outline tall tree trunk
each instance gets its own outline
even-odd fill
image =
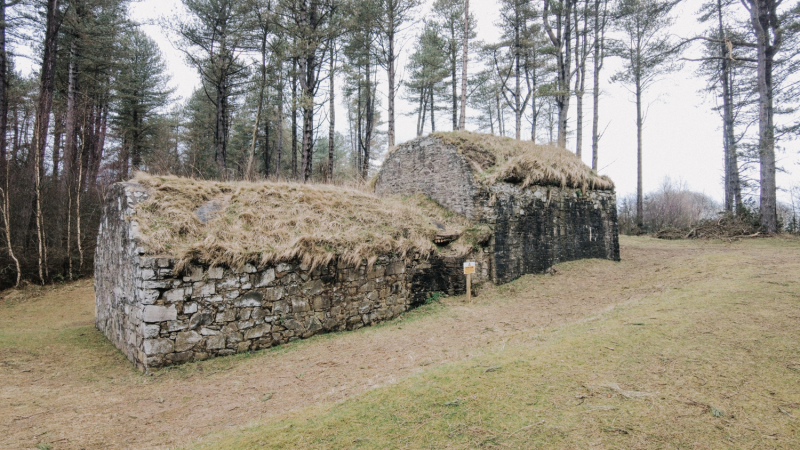
[[[86,175],[89,192],[95,192],[101,163],[102,161],[107,127],[108,105],[104,100],[98,107],[97,115],[95,118],[95,131],[93,134],[94,138],[92,144],[92,163]]]
[[[52,153],[52,181],[54,186],[58,184],[59,176],[59,168],[62,163],[62,142],[61,144],[63,133],[63,113],[59,113],[54,114],[53,144]]]
[[[394,26],[395,22],[394,13],[394,8],[389,8],[390,17],[388,19],[389,28],[387,33],[388,37],[388,54],[387,58],[388,86],[388,130],[387,134],[388,140],[388,145],[391,149],[395,144],[395,97],[396,93],[395,80],[395,52],[394,48],[395,32]]]
[[[215,133],[215,160],[217,163],[220,176],[223,179],[227,179],[227,129],[226,124],[227,120],[227,88],[224,80],[217,83],[216,90]]]
[[[333,183],[333,165],[335,140],[335,92],[334,88],[335,74],[335,46],[332,42],[330,47],[329,88],[329,131],[328,154],[328,168],[327,172],[328,178],[328,183]],[[390,129],[392,134],[393,132],[393,101],[391,97],[393,94],[391,87],[393,81],[390,75]],[[389,139],[393,139],[393,133],[392,137]]]
[[[605,55],[605,43],[604,39],[606,23],[606,14],[607,0],[595,0],[594,19],[594,34],[593,49],[594,53],[593,62],[593,90],[592,94],[593,100],[592,133],[592,169],[598,171],[599,143],[599,97],[600,93],[599,80],[600,72],[602,68]],[[602,22],[601,20],[600,8],[601,2],[603,6]]]
[[[314,101],[314,91],[316,84],[316,75],[317,65],[316,55],[313,53],[304,57],[300,60],[303,117],[303,130],[301,154],[302,154],[302,180],[304,183],[309,181],[312,175],[313,141],[313,123]]]
[[[38,247],[39,276],[40,282],[44,285],[44,235],[42,227],[41,188],[41,180],[43,172],[43,162],[47,139],[52,102],[56,61],[58,31],[61,24],[61,20],[58,8],[58,0],[47,0],[47,13],[43,60],[41,70],[41,77],[39,89],[39,100],[36,112],[36,118],[34,128],[34,144],[33,148],[34,156],[33,160],[34,202]]]
[[[356,123],[356,145],[357,149],[356,168],[356,173],[361,181],[365,181],[361,177],[362,172],[363,150],[362,135],[363,111],[363,107],[362,103],[363,99],[362,90],[362,82],[359,80],[357,87]],[[358,76],[361,76],[361,67],[358,67]]]
[[[641,84],[638,76],[637,75],[635,89],[636,105],[637,119],[636,117],[637,137],[637,204],[636,221],[637,225],[641,230],[643,227],[643,193],[642,170],[642,127],[643,123],[641,103],[642,99],[642,93]]]
[[[521,52],[520,31],[519,20],[516,20],[517,25],[515,28],[515,44],[514,48],[515,78],[514,103],[515,123],[515,140],[521,140],[521,128],[523,108],[521,104],[521,69],[520,64]]]
[[[571,13],[574,0],[566,0],[559,6],[561,10],[556,17],[556,28],[555,33],[549,23],[550,5],[550,0],[544,0],[543,18],[544,26],[550,40],[556,49],[557,77],[557,93],[554,98],[558,109],[558,135],[557,146],[566,148],[568,125],[568,116],[570,99],[571,61],[572,52],[571,35]]]
[[[262,33],[261,52],[262,59],[261,70],[261,76],[259,89],[258,102],[254,126],[252,133],[251,146],[247,164],[245,179],[253,179],[254,175],[253,170],[253,166],[255,158],[255,151],[258,134],[259,124],[262,110],[265,87],[266,87],[266,50],[267,32]],[[269,177],[269,165],[265,163],[265,176]],[[268,138],[265,143],[265,156],[268,155]],[[265,161],[269,158],[265,157]]]
[[[297,98],[297,84],[298,80],[297,71],[297,58],[293,58],[292,85],[292,121],[291,125],[292,129],[292,140],[291,144],[292,148],[292,155],[291,159],[292,171],[292,177],[296,180],[298,175],[297,170],[297,145],[298,141],[297,136],[297,111],[298,107]]]
[[[497,111],[498,121],[498,131],[501,136],[505,136],[505,131],[503,121],[503,114],[501,109],[500,96],[500,92],[495,92],[496,107]]]
[[[283,81],[279,82],[278,111],[278,121],[277,119],[278,127],[278,138],[276,154],[276,161],[275,174],[277,179],[280,179],[281,173],[281,163],[283,147],[283,131],[284,119],[283,114],[284,110],[283,99]],[[281,61],[281,77],[283,77],[282,70],[283,70]]]
[[[374,103],[373,90],[371,76],[371,65],[368,58],[365,68],[366,91],[365,112],[365,127],[363,147],[364,155],[362,162],[362,179],[365,180],[368,178],[369,164],[371,153],[371,143],[374,124]]]
[[[65,126],[64,161],[64,176],[62,184],[65,190],[71,188],[74,171],[76,149],[75,118],[76,109],[75,100],[76,83],[77,75],[75,42],[70,43],[68,74]],[[126,157],[123,179],[128,178],[127,167],[127,159]]]
[[[302,165],[303,173],[302,178],[304,183],[309,181],[312,175],[313,151],[313,104],[303,108],[303,128],[302,153]]]
[[[431,129],[431,133],[435,132],[435,121],[434,112],[435,114],[434,95],[433,88],[432,86],[429,93],[430,103]]]
[[[5,182],[4,188],[0,188],[0,208],[2,208],[2,216],[4,232],[8,254],[14,262],[16,271],[16,278],[15,287],[18,287],[21,279],[21,270],[19,261],[13,250],[11,232],[9,207],[10,200],[8,194],[9,183],[8,164],[5,164],[6,172],[4,176]]]
[[[270,131],[271,127],[271,122],[269,119],[269,114],[263,119],[264,129],[264,139],[263,154],[264,174],[265,178],[269,178],[270,174],[271,158],[272,151],[271,150],[271,135]]]
[[[6,4],[5,0],[0,0],[0,161],[3,180],[7,179],[6,170],[6,166],[8,163],[7,153],[8,103],[8,90],[9,82],[7,73],[8,65],[6,46]]]
[[[81,207],[82,189],[84,174],[84,163],[79,159],[85,159],[82,153],[79,157],[77,183],[78,189],[75,191],[76,207],[75,213],[76,217],[76,242],[79,254],[79,270],[82,270],[83,262],[83,251],[81,239]]]
[[[588,12],[588,8],[589,0],[585,0],[582,16],[583,22],[583,28],[578,27],[580,23],[577,4],[574,9],[575,47],[575,59],[576,69],[575,74],[576,78],[575,83],[576,107],[576,157],[582,158],[583,132],[583,98],[585,87],[585,72],[586,60],[588,52],[587,41],[588,23],[589,19]]]
[[[494,135],[495,130],[494,121],[494,116],[492,113],[493,109],[492,108],[489,104],[487,109],[489,116],[490,130],[490,134]]]
[[[531,142],[535,143],[536,141],[537,124],[538,120],[537,99],[537,94],[536,92],[538,88],[537,81],[538,80],[536,72],[536,60],[534,55],[533,67],[531,71],[531,78],[534,82],[533,88],[531,92],[530,102],[531,104]],[[534,51],[538,51],[538,49],[534,49]]]
[[[761,226],[766,233],[778,233],[776,195],[775,139],[774,134],[773,84],[772,73],[774,55],[780,47],[782,35],[776,10],[776,2],[767,0],[747,0],[750,4],[749,10],[753,27],[756,35],[757,61],[757,88],[759,96],[758,110],[759,124],[760,187],[760,214]]]
[[[13,128],[14,132],[12,140],[12,152],[11,161],[18,161],[18,153],[20,146],[20,130],[19,109],[15,103],[12,110],[12,114],[14,118],[14,124]],[[8,157],[4,160],[8,162]]]
[[[469,0],[465,0],[464,23],[463,49],[462,66],[461,93],[460,118],[458,128],[461,130],[465,130],[466,106],[466,96],[468,68],[468,51],[469,29]]]
[[[6,0],[0,0],[0,168],[2,175],[3,188],[0,188],[0,208],[2,212],[4,235],[9,256],[14,261],[16,272],[16,278],[15,287],[19,286],[21,275],[20,263],[13,250],[11,233],[9,183],[9,171],[10,165],[7,152],[7,138],[8,96],[8,87],[9,83],[7,75],[8,64],[6,46]]]
[[[73,280],[73,267],[71,249],[71,239],[72,235],[71,233],[72,211],[72,202],[73,196],[71,191],[67,191],[67,210],[66,221],[67,225],[66,242],[66,254],[68,270],[68,274],[69,280]]]
[[[425,97],[426,94],[424,86],[420,90],[420,97],[418,110],[417,125],[417,137],[421,136],[423,132],[424,121],[425,119],[426,106]]]
[[[452,102],[452,126],[454,131],[458,129],[458,100],[457,87],[458,83],[457,72],[457,49],[455,29],[454,23],[450,28],[451,34],[450,47],[449,49],[451,65],[451,86],[452,94],[451,92]]]
[[[736,144],[734,134],[734,120],[730,60],[725,42],[725,30],[723,22],[721,0],[717,0],[718,18],[718,29],[720,40],[720,56],[721,60],[720,79],[722,87],[723,107],[723,146],[725,154],[725,209],[729,212],[738,212],[741,202],[741,195],[738,166]]]
[[[142,117],[141,119],[138,109],[134,109],[132,113],[132,123],[134,124],[129,143],[130,153],[130,168],[134,171],[141,169],[142,158],[140,142],[141,138],[139,131],[141,128]],[[126,174],[125,175],[127,179],[128,173],[128,168],[125,167]]]

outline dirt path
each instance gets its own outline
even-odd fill
[[[250,356],[237,356],[192,364],[147,376],[139,374],[92,326],[94,300],[91,280],[48,291],[33,300],[12,292],[0,306],[0,433],[0,448],[31,448],[46,442],[54,449],[137,448],[167,448],[185,444],[204,434],[319,403],[338,401],[435,366],[499,348],[519,333],[540,334],[545,340],[549,329],[589,317],[618,303],[645,298],[648,294],[694,279],[725,276],[703,272],[701,258],[719,252],[741,252],[748,259],[746,244],[675,242],[623,238],[621,263],[593,260],[562,264],[555,275],[528,276],[504,286],[486,288],[470,306],[462,303],[463,298],[453,298],[380,326],[352,332],[321,336]]]

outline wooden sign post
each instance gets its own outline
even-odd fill
[[[466,280],[467,302],[471,304],[471,274],[475,273],[475,262],[464,262],[463,266],[464,268],[464,274],[466,274]]]

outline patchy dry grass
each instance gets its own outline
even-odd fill
[[[800,448],[800,275],[800,243],[796,240],[765,240],[738,244],[733,252],[718,253],[720,244],[707,245],[707,250],[669,268],[648,297],[623,305],[579,323],[518,333],[504,349],[436,368],[339,404],[315,406],[262,424],[208,437],[198,448],[231,449],[272,448],[562,448]],[[685,245],[687,254],[704,247]],[[651,245],[649,240],[629,240],[629,243]],[[620,284],[620,296],[631,285]]]
[[[525,187],[532,185],[548,185],[588,190],[614,190],[614,183],[606,176],[599,176],[571,152],[555,146],[535,144],[529,141],[521,141],[499,136],[465,131],[434,132],[432,135],[457,148],[460,153],[464,155],[474,168],[476,176],[480,180],[490,184],[499,181],[518,183]]]
[[[391,254],[402,256],[415,253],[426,255],[437,250],[432,241],[438,230],[432,220],[445,225],[448,231],[466,232],[464,239],[452,244],[452,250],[463,253],[471,249],[482,230],[423,196],[380,198],[358,190],[327,185],[264,182],[260,183],[207,181],[169,176],[152,176],[141,173],[133,180],[149,188],[150,198],[137,206],[137,216],[147,249],[154,254],[172,254],[184,265],[193,260],[236,267],[251,263],[261,266],[278,262],[299,259],[311,266],[328,263],[335,257],[351,262],[367,260],[370,265],[380,256]],[[199,220],[195,211],[213,199],[223,208],[220,212],[205,223]]]
[[[53,449],[162,448],[389,448],[799,448],[798,423],[800,416],[800,241],[772,238],[730,243],[714,241],[673,241],[621,236],[622,261],[588,260],[559,264],[555,275],[526,276],[500,287],[486,286],[470,305],[453,296],[375,327],[318,336],[269,350],[189,364],[143,376],[93,326],[94,299],[91,279],[55,287],[3,292],[0,305],[0,449],[49,447]]]

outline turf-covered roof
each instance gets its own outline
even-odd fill
[[[550,145],[541,145],[528,141],[524,141],[487,134],[464,131],[438,132],[430,134],[445,143],[452,145],[467,159],[472,167],[477,180],[486,184],[492,184],[499,181],[520,184],[524,187],[532,185],[558,186],[581,189],[614,190],[614,183],[606,176],[600,176],[582,162],[577,156],[565,149]]]
[[[393,254],[402,256],[415,252],[425,255],[438,250],[432,242],[443,226],[451,233],[461,233],[460,238],[448,246],[449,251],[461,253],[469,251],[474,243],[485,239],[486,227],[477,226],[421,195],[406,197],[379,197],[359,190],[321,184],[302,184],[282,182],[218,182],[168,176],[153,176],[140,173],[132,180],[148,189],[150,197],[136,206],[136,216],[146,251],[150,254],[167,254],[177,258],[179,271],[190,261],[241,268],[246,262],[261,267],[283,261],[300,261],[311,266],[325,264],[336,258],[355,263],[367,260],[370,265],[380,256]]]

